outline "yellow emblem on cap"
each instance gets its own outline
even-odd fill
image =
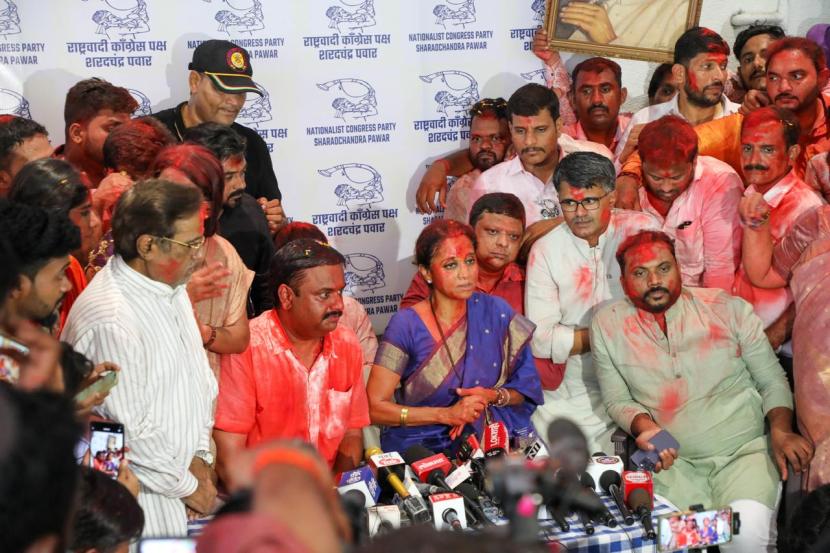
[[[247,69],[245,57],[243,53],[240,49],[234,49],[229,52],[227,58],[228,63],[231,68],[239,71],[243,71]]]

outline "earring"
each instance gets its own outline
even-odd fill
[[[426,279],[427,284],[431,285],[432,284],[432,280],[430,279]]]

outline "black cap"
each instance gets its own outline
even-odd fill
[[[236,93],[251,92],[262,95],[252,78],[253,71],[251,66],[249,53],[243,48],[229,41],[221,40],[206,40],[194,49],[192,62],[188,65],[188,69],[208,75],[216,87],[220,90],[227,93]]]

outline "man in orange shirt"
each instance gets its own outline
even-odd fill
[[[276,306],[250,322],[250,346],[241,354],[229,355],[222,363],[215,421],[214,437],[217,447],[217,472],[224,480],[237,451],[274,438],[299,438],[315,446],[333,470],[340,471],[356,467],[363,455],[361,428],[370,424],[368,406],[362,372],[362,351],[353,330],[337,325],[343,313],[344,257],[328,245],[309,239],[300,239],[287,243],[272,258],[270,280]]]
[[[817,44],[807,39],[798,37],[787,37],[771,43],[767,50],[767,92],[755,91],[748,93],[742,109],[750,111],[770,103],[794,112],[800,123],[801,131],[798,142],[802,149],[793,164],[794,174],[803,180],[808,160],[820,152],[830,150],[830,122],[827,115],[830,94],[822,92],[830,76],[823,51]],[[733,115],[695,126],[699,141],[699,154],[717,158],[741,172],[741,130],[744,114]],[[636,187],[641,184],[642,174],[640,155],[634,153],[623,165],[617,181],[617,203],[619,207],[629,208],[637,206]]]

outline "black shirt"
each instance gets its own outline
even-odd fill
[[[259,134],[254,130],[234,122],[230,127],[245,137],[247,144],[245,155],[247,164],[246,179],[246,192],[255,198],[282,199],[273,167],[269,151],[265,142]],[[180,142],[186,128],[182,116],[182,108],[188,102],[183,102],[175,107],[152,114],[153,116],[166,126]]]
[[[255,316],[273,307],[273,297],[268,285],[268,276],[270,261],[274,253],[274,248],[267,221],[262,208],[253,197],[245,193],[236,207],[232,208],[225,206],[219,219],[219,234],[232,244],[247,267],[255,273],[250,295],[253,309],[249,309],[249,316]]]

